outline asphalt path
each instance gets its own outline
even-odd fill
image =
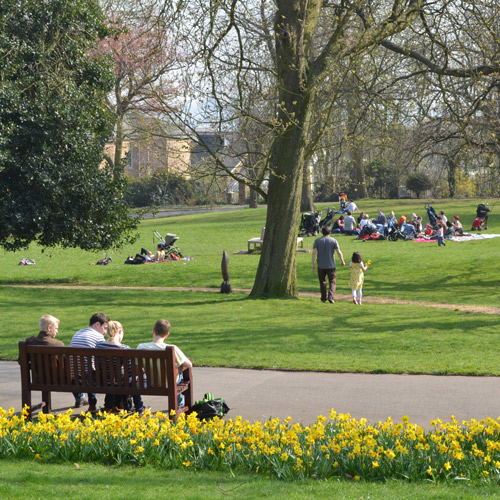
[[[212,207],[196,207],[196,206],[188,208],[170,208],[160,209],[154,213],[146,213],[144,216],[145,219],[169,217],[175,216],[197,214],[219,212],[223,212],[239,210],[248,209],[248,205],[227,205],[219,206],[215,205]]]
[[[194,399],[201,399],[205,392],[211,392],[217,397],[224,397],[231,410],[225,418],[241,417],[252,422],[257,420],[264,421],[272,417],[283,419],[290,416],[295,421],[307,425],[314,423],[318,415],[328,416],[331,408],[340,413],[349,414],[358,419],[365,418],[371,423],[385,421],[389,416],[397,423],[406,415],[413,422],[427,429],[431,429],[431,421],[438,418],[448,422],[453,414],[459,421],[473,419],[498,418],[500,414],[500,377],[483,377],[341,373],[307,372],[194,367]],[[17,411],[21,411],[21,387],[19,365],[13,361],[0,361],[0,407],[7,409],[13,407]],[[63,412],[73,405],[73,396],[68,393],[52,393],[52,404],[54,413]],[[155,411],[167,411],[167,398],[145,396],[143,401]],[[40,394],[33,393],[33,405],[40,403]],[[102,405],[104,396],[98,394],[98,405]]]

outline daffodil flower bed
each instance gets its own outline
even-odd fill
[[[500,481],[500,420],[491,419],[458,423],[453,417],[450,422],[432,421],[433,431],[427,431],[404,418],[400,424],[389,419],[374,426],[331,410],[329,417],[319,416],[315,424],[310,426],[293,423],[291,418],[251,423],[239,417],[225,421],[218,419],[201,423],[195,415],[181,416],[176,422],[163,413],[136,415],[121,414],[74,417],[71,410],[58,416],[39,414],[37,421],[26,421],[25,414],[17,417],[12,408],[8,411],[0,409],[0,458],[30,458],[41,461],[58,462],[152,465],[168,468],[180,468],[251,471],[288,480],[336,477],[370,481],[383,481],[389,479],[444,481],[463,480]]]

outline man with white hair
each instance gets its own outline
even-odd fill
[[[50,315],[45,315],[40,318],[39,323],[40,332],[39,332],[38,336],[31,336],[26,339],[26,343],[36,345],[60,346],[64,346],[63,342],[55,338],[58,332],[58,328],[60,320]]]

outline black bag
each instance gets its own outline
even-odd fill
[[[101,259],[98,261],[97,261],[96,265],[107,265],[112,261],[111,257],[108,257]]]
[[[203,400],[195,401],[194,405],[191,408],[188,413],[196,412],[198,419],[203,420],[209,420],[215,417],[223,417],[230,409],[225,402],[223,398],[214,398],[213,393],[206,393]]]

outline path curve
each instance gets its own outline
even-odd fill
[[[220,289],[214,288],[192,287],[149,287],[133,286],[129,287],[123,286],[73,285],[68,285],[46,284],[41,285],[19,284],[0,284],[1,287],[24,288],[41,288],[86,290],[130,290],[153,291],[183,291],[220,293]],[[368,297],[364,296],[362,301],[366,303],[383,304],[390,304],[407,305],[425,307],[431,307],[450,310],[458,310],[477,314],[500,315],[500,307],[456,304],[437,303],[422,301],[405,300],[382,297]],[[335,299],[341,301],[352,301],[351,295],[336,293]],[[319,293],[311,292],[299,292],[299,296],[319,298]],[[250,289],[233,288],[234,292],[250,293]]]

